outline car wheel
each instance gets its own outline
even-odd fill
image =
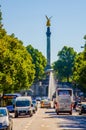
[[[56,114],[59,115],[59,113],[56,109]]]
[[[18,113],[16,111],[15,113],[15,118],[19,117],[18,116]]]
[[[81,111],[79,114],[80,115],[82,115]]]
[[[30,112],[30,117],[34,116],[33,115],[33,112]]]
[[[10,126],[7,126],[9,127],[5,130],[12,130]]]
[[[59,112],[57,112],[57,115],[59,115]]]
[[[33,112],[34,113],[36,113],[35,109]]]
[[[72,115],[72,111],[71,110],[70,115]]]

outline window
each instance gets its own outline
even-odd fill
[[[64,95],[70,95],[71,97],[71,90],[58,90],[58,94],[59,96]]]

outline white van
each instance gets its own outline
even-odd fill
[[[14,110],[15,118],[21,115],[30,115],[30,118],[33,114],[32,105],[32,98],[29,96],[23,96],[21,97],[17,97],[15,101],[15,109]]]

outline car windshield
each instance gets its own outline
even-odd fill
[[[76,104],[79,106],[81,106],[81,103]]]
[[[0,109],[0,116],[7,116],[7,113],[5,109]]]
[[[45,99],[44,102],[49,102],[49,100],[47,99]]]
[[[31,102],[34,104],[36,104],[36,101],[34,100]]]
[[[82,107],[86,108],[86,104],[82,104]]]
[[[30,101],[26,100],[22,100],[24,101],[16,101],[16,106],[19,107],[23,107],[30,106]]]

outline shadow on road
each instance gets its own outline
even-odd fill
[[[54,110],[50,111],[46,111],[45,113],[47,116],[46,118],[46,116],[43,118],[47,119],[48,118],[52,118],[56,119],[56,123],[58,127],[59,124],[59,128],[63,129],[64,130],[74,130],[72,129],[78,130],[76,129],[81,130],[86,130],[86,115],[71,115],[64,113],[66,114],[63,114],[57,115]]]

